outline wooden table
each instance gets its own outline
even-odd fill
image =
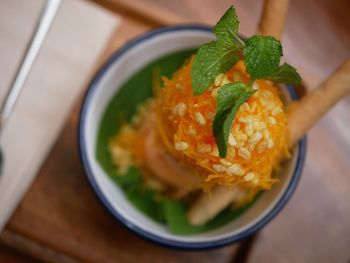
[[[308,153],[305,169],[299,186],[293,198],[279,216],[263,230],[251,249],[248,242],[245,246],[233,245],[214,250],[199,252],[187,252],[168,249],[147,242],[128,231],[112,218],[99,202],[88,184],[78,157],[76,137],[77,124],[81,99],[77,103],[65,127],[33,184],[0,237],[1,242],[34,258],[48,261],[65,262],[85,261],[92,262],[232,262],[237,256],[244,257],[246,252],[250,251],[250,262],[347,262],[350,258],[350,161],[350,96],[337,105],[310,133]],[[345,0],[315,0],[311,1],[295,0],[291,4],[284,40],[284,52],[289,62],[301,68],[307,84],[311,87],[330,72],[346,57],[350,57],[350,20],[347,13],[350,8],[350,3]],[[95,0],[100,4],[123,15],[122,25],[117,29],[101,59],[100,63],[128,39],[153,27],[168,23],[191,21],[214,23],[229,5],[231,1],[184,0],[178,1],[144,0],[130,1],[131,5],[120,0]],[[232,1],[237,9],[241,22],[241,33],[250,34],[254,32],[261,8],[260,1],[248,0]],[[22,256],[14,256],[12,251],[0,247],[0,262],[9,262],[12,254],[14,262],[32,262]],[[151,4],[157,7],[151,8]]]

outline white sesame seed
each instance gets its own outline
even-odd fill
[[[271,98],[273,96],[272,92],[271,92],[267,90],[266,89],[263,93],[263,96],[266,98]]]
[[[270,138],[269,140],[268,138],[267,145],[268,150],[269,149],[273,148],[274,144],[273,140]]]
[[[263,134],[260,132],[259,131],[255,132],[249,139],[248,142],[251,144],[255,144],[259,142],[263,137]]]
[[[220,163],[226,167],[228,167],[232,165],[232,163],[224,159],[220,159]]]
[[[244,176],[244,180],[248,182],[255,178],[255,174],[253,172],[249,172]]]
[[[249,150],[243,147],[240,147],[238,150],[238,155],[243,158],[243,159],[248,160],[251,158],[251,154]]]
[[[197,131],[192,127],[190,127],[188,133],[189,131],[189,135],[193,137],[195,137],[197,135]]]
[[[246,135],[250,136],[254,133],[254,129],[252,124],[250,123],[249,123],[245,125],[245,131]]]
[[[176,142],[175,145],[175,149],[179,151],[186,151],[184,150],[188,149],[189,145],[188,143],[184,141],[179,141],[181,142]]]
[[[225,75],[221,82],[220,87],[224,86],[226,84],[230,83],[230,82],[226,75]]]
[[[276,119],[274,117],[270,116],[266,118],[268,119],[267,120],[269,124],[273,125],[277,123]]]
[[[213,167],[214,170],[219,173],[222,173],[227,171],[227,168],[224,166],[220,164],[214,164]]]
[[[208,112],[207,117],[208,119],[212,121],[212,119],[213,121],[215,117],[215,113],[213,112]]]
[[[211,97],[214,99],[216,99],[218,95],[218,92],[219,88],[214,88],[211,93]]]
[[[254,130],[258,131],[266,129],[266,123],[261,121],[257,121],[253,122],[253,124]]]
[[[181,141],[180,142],[176,142],[175,145],[175,149],[179,151],[183,151],[187,150],[189,146],[187,142]]]
[[[245,172],[239,164],[235,164],[231,166],[230,166],[227,171],[228,171],[228,173],[240,176],[244,175]]]
[[[282,111],[281,107],[277,106],[271,110],[271,114],[274,116],[275,116],[282,112]]]
[[[255,81],[252,87],[254,91],[255,90],[259,90],[260,86],[259,88],[259,83],[258,85]]]
[[[195,119],[200,126],[202,127],[206,125],[206,120],[200,112],[195,112]]]
[[[256,143],[248,143],[246,147],[247,147],[247,148],[250,152],[254,151],[255,147],[256,147]]]
[[[243,133],[239,132],[235,134],[236,140],[242,142],[243,142],[247,141],[248,137],[245,133]]]
[[[209,144],[201,144],[197,146],[197,151],[200,153],[210,153],[212,150],[212,146]]]
[[[250,107],[249,104],[245,102],[245,103],[242,104],[240,108],[242,111],[248,111],[249,112],[250,111]]]
[[[214,80],[214,84],[215,86],[219,86],[221,83],[225,75],[222,73],[220,73],[220,74],[216,76]]]
[[[240,117],[239,120],[240,122],[247,123],[252,123],[255,119],[249,116],[247,117]]]
[[[259,143],[257,148],[257,152],[260,154],[266,150],[268,143],[267,141],[263,141]]]
[[[173,113],[178,115],[182,117],[183,115],[184,117],[187,107],[184,103],[180,102],[182,103],[178,103],[173,109]]]
[[[237,141],[236,140],[232,134],[233,133],[230,133],[228,139],[228,143],[230,146],[234,146],[237,145]]]

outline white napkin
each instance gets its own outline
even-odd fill
[[[120,23],[120,18],[87,1],[64,0],[55,19],[13,112],[2,134],[1,145],[5,161],[4,166],[4,172],[0,180],[0,230],[2,229],[33,180],[60,132],[77,97],[81,94],[92,75],[96,61],[110,39],[112,33]],[[29,37],[39,13],[44,4],[43,0],[32,1],[22,0],[4,0],[0,4],[0,101],[4,96],[24,47]]]

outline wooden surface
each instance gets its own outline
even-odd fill
[[[31,70],[12,113],[1,133],[1,148],[5,163],[3,167],[0,182],[0,229],[2,229],[28,189],[60,134],[75,103],[80,94],[86,89],[86,83],[91,77],[96,63],[115,30],[118,24],[118,17],[105,10],[98,8],[93,4],[80,1],[64,1],[61,6]],[[45,0],[28,1],[24,0],[13,0],[9,1],[0,1],[0,66],[1,70],[0,79],[0,102],[4,99],[5,93],[10,85],[13,76],[24,52],[41,10],[45,4]],[[18,137],[18,131],[26,131]]]
[[[11,248],[6,246],[0,246],[0,262],[13,263],[32,263],[37,262],[36,260],[29,257],[20,253],[14,249]]]
[[[237,246],[230,246],[217,250],[202,252],[181,252],[157,246],[140,238],[136,235],[131,233],[112,218],[99,202],[88,184],[79,160],[76,141],[78,115],[81,102],[80,100],[72,113],[62,133],[34,183],[15,213],[2,236],[4,242],[44,260],[68,262],[75,260],[87,262],[134,262],[135,257],[142,258],[142,262],[191,262],[198,260],[205,262],[226,262],[233,257]],[[148,25],[124,18],[123,23],[116,32],[101,61],[105,60],[113,50],[129,39],[149,29]],[[33,248],[28,242],[30,240],[43,247],[41,249],[37,247]],[[59,251],[63,256],[58,255],[46,250],[46,246],[55,251]],[[12,232],[19,236],[13,237]]]
[[[1,241],[43,259],[65,262],[76,261],[103,262],[181,262],[230,262],[237,249],[235,245],[216,250],[201,252],[190,252],[176,251],[159,247],[143,240],[126,230],[107,213],[89,187],[78,159],[76,140],[79,100],[61,135],[34,183],[10,221],[1,237]],[[281,214],[263,230],[251,250],[250,262],[348,262],[350,258],[350,131],[350,97],[348,96],[331,111],[309,134],[308,154],[304,172],[296,193]],[[347,13],[350,8],[350,3],[345,0],[321,0],[315,1],[292,0],[284,38],[284,52],[289,62],[301,68],[307,84],[313,85],[329,73],[346,57],[350,57],[350,21]],[[241,31],[247,35],[254,32],[261,8],[261,2],[253,0],[225,1],[181,0],[177,1],[143,0],[164,8],[191,21],[214,23],[229,5],[233,3],[236,7],[241,21]],[[125,18],[106,51],[104,57],[127,40],[157,24],[149,18],[147,22],[125,8],[120,11],[130,15],[130,19]]]

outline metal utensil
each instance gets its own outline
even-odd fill
[[[50,27],[60,5],[61,0],[47,0],[38,20],[35,29],[27,46],[18,68],[11,83],[11,85],[0,108],[0,136],[5,124],[9,117],[13,109],[34,62],[39,52],[41,46]],[[4,162],[2,152],[0,147],[0,176],[1,176]]]

